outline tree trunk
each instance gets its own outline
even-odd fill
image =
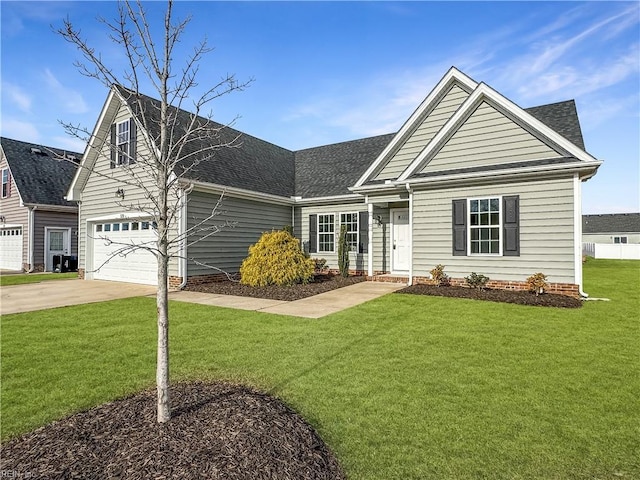
[[[161,254],[158,258],[158,268],[157,311],[158,341],[157,348],[157,371],[156,375],[157,393],[157,419],[158,423],[164,423],[169,421],[171,417],[170,405],[169,382],[169,344],[168,340],[169,330],[168,299],[168,290],[167,279],[168,267],[167,256]]]

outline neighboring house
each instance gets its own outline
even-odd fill
[[[620,213],[618,214],[605,214],[583,215],[583,224],[582,222],[583,234],[582,239],[583,243],[618,244],[640,244],[640,213]]]
[[[184,250],[183,258],[170,264],[170,285],[209,280],[218,273],[202,265],[207,264],[236,273],[250,245],[258,239],[261,232],[290,225],[312,257],[325,257],[330,268],[337,268],[337,232],[346,224],[351,251],[351,269],[370,276],[387,275],[410,282],[429,281],[429,272],[439,263],[457,284],[472,272],[489,276],[494,287],[524,289],[526,278],[537,271],[547,274],[553,291],[579,295],[582,283],[581,242],[582,235],[581,183],[594,175],[601,162],[586,153],[573,100],[524,110],[485,84],[479,83],[452,67],[397,133],[292,152],[243,133],[241,148],[220,150],[213,160],[199,164],[182,183],[188,202],[180,213],[179,232],[186,231],[206,215],[225,191],[220,220],[231,219],[238,224]],[[153,228],[122,209],[113,193],[122,188],[133,202],[144,200],[124,185],[128,169],[140,168],[120,161],[111,145],[144,155],[141,137],[155,139],[159,133],[142,128],[149,114],[136,114],[130,92],[115,86],[110,92],[84,158],[67,196],[81,202],[79,248],[81,276],[93,278],[155,283],[155,264],[145,251],[105,263],[110,252],[99,239],[107,228],[112,239],[131,238],[134,227],[141,242],[155,238]],[[158,102],[143,96],[149,113]],[[188,112],[178,111],[178,124],[189,118]],[[239,133],[230,129],[226,133],[230,138]],[[110,134],[115,128],[123,135]]]
[[[0,165],[2,182],[2,188],[0,202],[0,268],[4,270],[23,271],[53,271],[60,268],[61,262],[54,263],[54,257],[63,256],[77,256],[78,207],[76,203],[65,201],[65,196],[82,155],[80,154],[2,137]]]

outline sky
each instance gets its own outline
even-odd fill
[[[452,65],[479,82],[484,82],[523,108],[575,98],[587,152],[604,162],[596,176],[583,184],[583,214],[639,212],[640,206],[640,2],[239,2],[177,1],[174,8],[175,19],[191,18],[174,59],[176,69],[195,45],[205,39],[214,50],[200,63],[199,88],[209,86],[227,74],[234,74],[239,81],[253,80],[248,89],[222,97],[211,105],[214,119],[222,123],[235,121],[234,128],[292,150],[328,144],[397,131]],[[105,24],[98,19],[114,20],[118,11],[116,2],[14,2],[0,1],[1,29],[1,72],[0,135],[15,139],[82,152],[85,146],[65,133],[60,120],[93,129],[109,90],[96,80],[82,76],[73,63],[80,59],[78,51],[55,32],[67,17],[118,75],[124,71],[125,55],[110,39]],[[153,26],[161,27],[165,2],[144,2]],[[146,94],[158,97],[147,83]]]

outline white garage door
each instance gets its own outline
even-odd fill
[[[0,268],[7,270],[22,270],[23,240],[22,227],[0,228]]]
[[[93,246],[93,278],[97,279],[157,285],[157,266],[156,257],[149,251],[142,249],[118,253],[126,244],[147,245],[155,247],[156,231],[150,222],[121,221],[117,222],[101,223],[94,225]]]

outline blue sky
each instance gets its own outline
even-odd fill
[[[640,2],[197,2],[177,1],[175,11],[178,18],[193,17],[182,43],[183,53],[205,37],[215,49],[201,65],[200,81],[203,87],[231,72],[240,80],[255,79],[249,90],[224,97],[212,105],[215,119],[225,123],[239,115],[235,128],[290,149],[298,149],[396,131],[452,64],[477,81],[484,81],[523,108],[575,98],[588,152],[605,162],[596,176],[583,185],[583,213],[610,213],[640,211]],[[115,2],[1,2],[1,105],[0,132],[4,136],[56,147],[82,150],[82,146],[65,135],[58,119],[93,128],[108,90],[94,80],[81,76],[73,66],[78,52],[53,32],[67,15],[116,70],[123,68],[123,54],[108,39],[104,26],[95,19],[98,14],[110,20],[116,16]],[[146,3],[153,18],[161,18],[164,2]]]

